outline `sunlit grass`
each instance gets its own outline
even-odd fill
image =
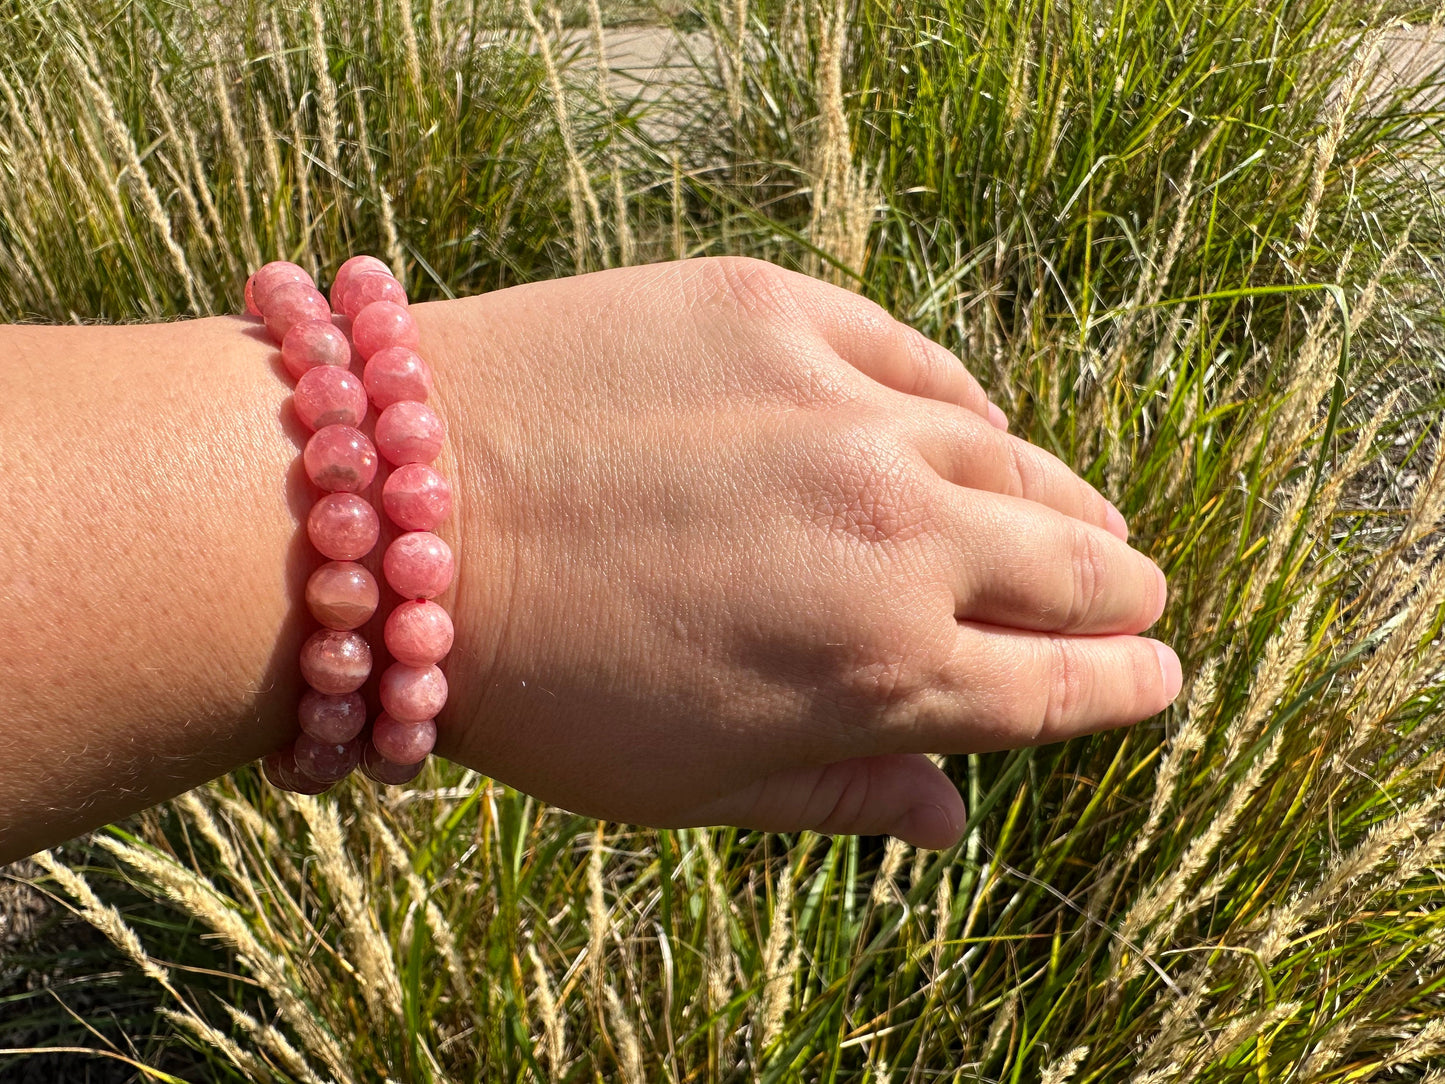
[[[1243,1081],[1417,1079],[1445,1065],[1445,824],[1440,710],[1445,470],[1437,421],[1445,396],[1439,69],[1424,65],[1425,87],[1391,89],[1378,66],[1410,40],[1391,12],[1360,3],[1133,2],[727,3],[701,11],[712,37],[689,39],[710,92],[700,107],[633,103],[601,92],[588,63],[551,37],[556,19],[458,2],[253,6],[118,0],[108,5],[17,4],[0,22],[0,318],[149,319],[238,308],[242,268],[278,254],[320,270],[361,249],[395,261],[414,297],[435,297],[676,253],[761,255],[854,285],[958,350],[1025,435],[1062,456],[1113,498],[1172,583],[1161,634],[1185,658],[1186,693],[1160,720],[1061,746],[949,761],[972,811],[969,837],[944,855],[872,839],[598,826],[446,765],[429,768],[418,791],[390,797],[353,785],[320,802],[270,793],[249,770],[64,852],[101,895],[91,903],[59,866],[47,883],[109,935],[165,1011],[138,1061],[192,1043],[202,1079]],[[681,138],[659,146],[646,112],[672,108]]]

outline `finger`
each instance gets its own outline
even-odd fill
[[[979,424],[974,416],[937,403],[898,404],[900,411],[908,410],[916,425],[915,443],[923,457],[943,478],[959,486],[1009,495],[1047,506],[1071,518],[1103,528],[1121,540],[1128,541],[1128,525],[1116,507],[1054,455],[1022,439]]]
[[[949,403],[967,409],[1002,430],[1009,424],[1002,410],[990,403],[980,383],[951,351],[891,316],[883,307],[841,288],[804,275],[789,276],[789,289],[819,332],[840,357],[877,382],[905,394]]]
[[[1166,644],[1136,636],[1069,637],[960,621],[954,649],[935,676],[932,691],[917,694],[912,710],[888,725],[900,732],[885,737],[885,747],[906,752],[973,753],[1041,744],[1133,724],[1160,712],[1177,697],[1181,684],[1180,660]]]
[[[833,834],[867,835],[892,834],[920,848],[944,849],[961,839],[966,820],[964,804],[953,782],[925,756],[902,754],[859,758],[818,766],[783,769],[739,791],[690,812],[687,818],[697,824],[730,824],[771,832],[810,830]]]
[[[1158,621],[1167,600],[1167,582],[1155,562],[1103,529],[1024,499],[951,485],[940,485],[933,522],[943,561],[950,566],[957,617],[1006,627],[1073,635],[1134,634]]]

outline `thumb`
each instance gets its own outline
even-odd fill
[[[923,754],[892,754],[846,760],[826,765],[782,769],[745,788],[690,811],[687,818],[697,824],[730,824],[767,831],[786,832],[808,829],[830,834],[892,834],[920,848],[943,849],[961,840],[966,822],[965,806],[953,782]]]

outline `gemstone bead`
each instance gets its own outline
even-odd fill
[[[396,719],[405,722],[418,722],[435,717],[445,705],[448,692],[447,680],[438,666],[412,667],[395,662],[381,676],[379,690],[381,702],[386,712]]]
[[[268,755],[262,759],[262,769],[266,778],[277,788],[303,794],[318,794],[328,789],[332,784],[317,781],[303,774],[295,762],[293,745],[285,749]]]
[[[422,762],[435,746],[436,728],[433,718],[409,723],[398,719],[383,711],[374,722],[371,737],[371,743],[379,754],[388,761],[400,765],[410,765]]]
[[[294,741],[294,760],[300,773],[319,782],[334,783],[344,778],[360,763],[364,742],[360,737],[339,743],[322,742],[304,733]]]
[[[383,409],[376,422],[374,435],[378,450],[393,465],[399,466],[411,463],[430,463],[438,455],[445,439],[445,425],[437,414],[424,403],[407,400],[392,403]]]
[[[448,545],[436,535],[429,532],[416,531],[403,534],[394,539],[387,548],[383,558],[383,571],[388,584],[400,595],[408,599],[423,599],[432,598],[444,592],[450,584],[455,570],[454,558]]]
[[[294,281],[280,283],[262,299],[258,298],[269,334],[276,343],[283,343],[287,333],[297,324],[310,321],[329,321],[331,314],[328,302],[323,295],[312,286],[305,282]]]
[[[302,731],[319,742],[336,744],[350,741],[365,729],[367,718],[366,706],[361,694],[356,692],[337,696],[323,694],[314,689],[308,689],[302,696],[298,710],[298,720]]]
[[[345,334],[327,319],[308,321],[294,325],[282,340],[281,351],[283,363],[293,379],[299,380],[306,371],[319,365],[349,367],[351,360],[351,346]]]
[[[414,779],[420,772],[425,762],[424,760],[412,765],[400,765],[386,760],[369,742],[364,749],[361,770],[372,780],[387,785],[401,785]]]
[[[367,271],[375,271],[390,274],[391,270],[388,265],[376,257],[368,255],[358,255],[350,258],[344,262],[338,270],[330,288],[330,299],[333,310],[337,312],[343,311],[340,303],[347,288],[350,284],[354,275]]]
[[[368,402],[363,383],[345,368],[327,365],[314,367],[303,374],[297,382],[292,400],[298,417],[309,428],[315,430],[328,425],[337,424],[358,427],[365,417]]]
[[[384,483],[382,495],[383,508],[392,522],[406,530],[430,531],[444,521],[450,512],[452,500],[451,487],[444,477],[427,464],[409,463],[394,469]]]
[[[389,273],[372,270],[364,270],[351,277],[347,290],[341,296],[341,313],[353,318],[364,308],[377,301],[388,301],[403,307],[409,304],[404,286]]]
[[[429,368],[421,357],[412,350],[405,347],[389,347],[377,351],[366,364],[363,377],[364,384],[373,404],[378,410],[382,410],[396,402],[406,400],[425,402],[432,391],[432,378]]]
[[[384,628],[384,639],[388,650],[396,661],[414,667],[427,666],[437,663],[451,650],[454,639],[454,626],[446,610],[435,602],[424,599],[411,599],[398,604],[387,618]]]
[[[358,492],[370,485],[376,474],[378,463],[377,453],[370,440],[358,429],[350,425],[330,424],[318,429],[307,442],[303,454],[304,467],[310,480],[320,488],[329,492]]]
[[[337,561],[354,561],[366,555],[374,547],[379,536],[380,522],[375,510],[366,500],[352,493],[330,493],[318,500],[309,514],[307,524],[308,536],[317,550],[329,559]]]
[[[369,359],[379,350],[393,346],[403,346],[414,350],[419,344],[419,334],[414,321],[407,308],[388,301],[376,301],[357,312],[352,325],[352,339],[358,353],[365,359]]]
[[[314,282],[310,274],[298,265],[287,261],[272,261],[257,270],[247,281],[245,289],[246,309],[249,314],[259,316],[265,312],[265,302],[271,290],[285,282],[298,282],[314,287]]]
[[[316,569],[309,577],[305,592],[308,608],[318,622],[330,629],[345,630],[357,628],[366,622],[374,614],[379,602],[379,587],[372,573],[361,565],[348,561],[332,561]]]
[[[313,633],[303,645],[300,654],[300,666],[303,677],[312,688],[326,695],[337,696],[353,692],[360,688],[370,674],[372,663],[371,650],[364,637],[353,631],[343,631],[323,628]]]

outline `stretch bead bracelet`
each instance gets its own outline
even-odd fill
[[[314,547],[329,561],[312,572],[306,588],[307,607],[320,626],[302,646],[299,665],[309,687],[297,708],[301,733],[290,746],[263,759],[264,774],[277,787],[312,794],[328,789],[358,766],[378,783],[401,784],[415,777],[436,742],[435,717],[447,700],[447,682],[438,664],[450,650],[455,632],[449,614],[433,600],[449,586],[455,570],[451,550],[433,531],[451,511],[451,486],[430,465],[444,444],[445,426],[427,402],[433,387],[430,369],[416,351],[418,336],[404,289],[380,259],[356,255],[340,266],[327,300],[304,269],[282,260],[264,265],[246,281],[246,311],[262,318],[296,384],[292,402],[298,417],[312,432],[301,457],[308,477],[322,493],[308,516],[307,530]],[[374,574],[358,562],[373,550],[380,535],[380,517],[363,495],[377,475],[378,455],[393,466],[382,487],[381,501],[388,518],[404,532],[389,544],[381,562],[385,580],[403,600],[388,615],[382,637],[394,663],[380,676],[379,697],[383,710],[368,727],[366,703],[360,691],[372,672],[372,648],[357,630],[375,614],[381,594]],[[361,431],[369,401],[378,411],[371,440]],[[360,380],[351,371],[353,353],[366,363]],[[333,319],[333,313],[350,319],[350,339]]]

